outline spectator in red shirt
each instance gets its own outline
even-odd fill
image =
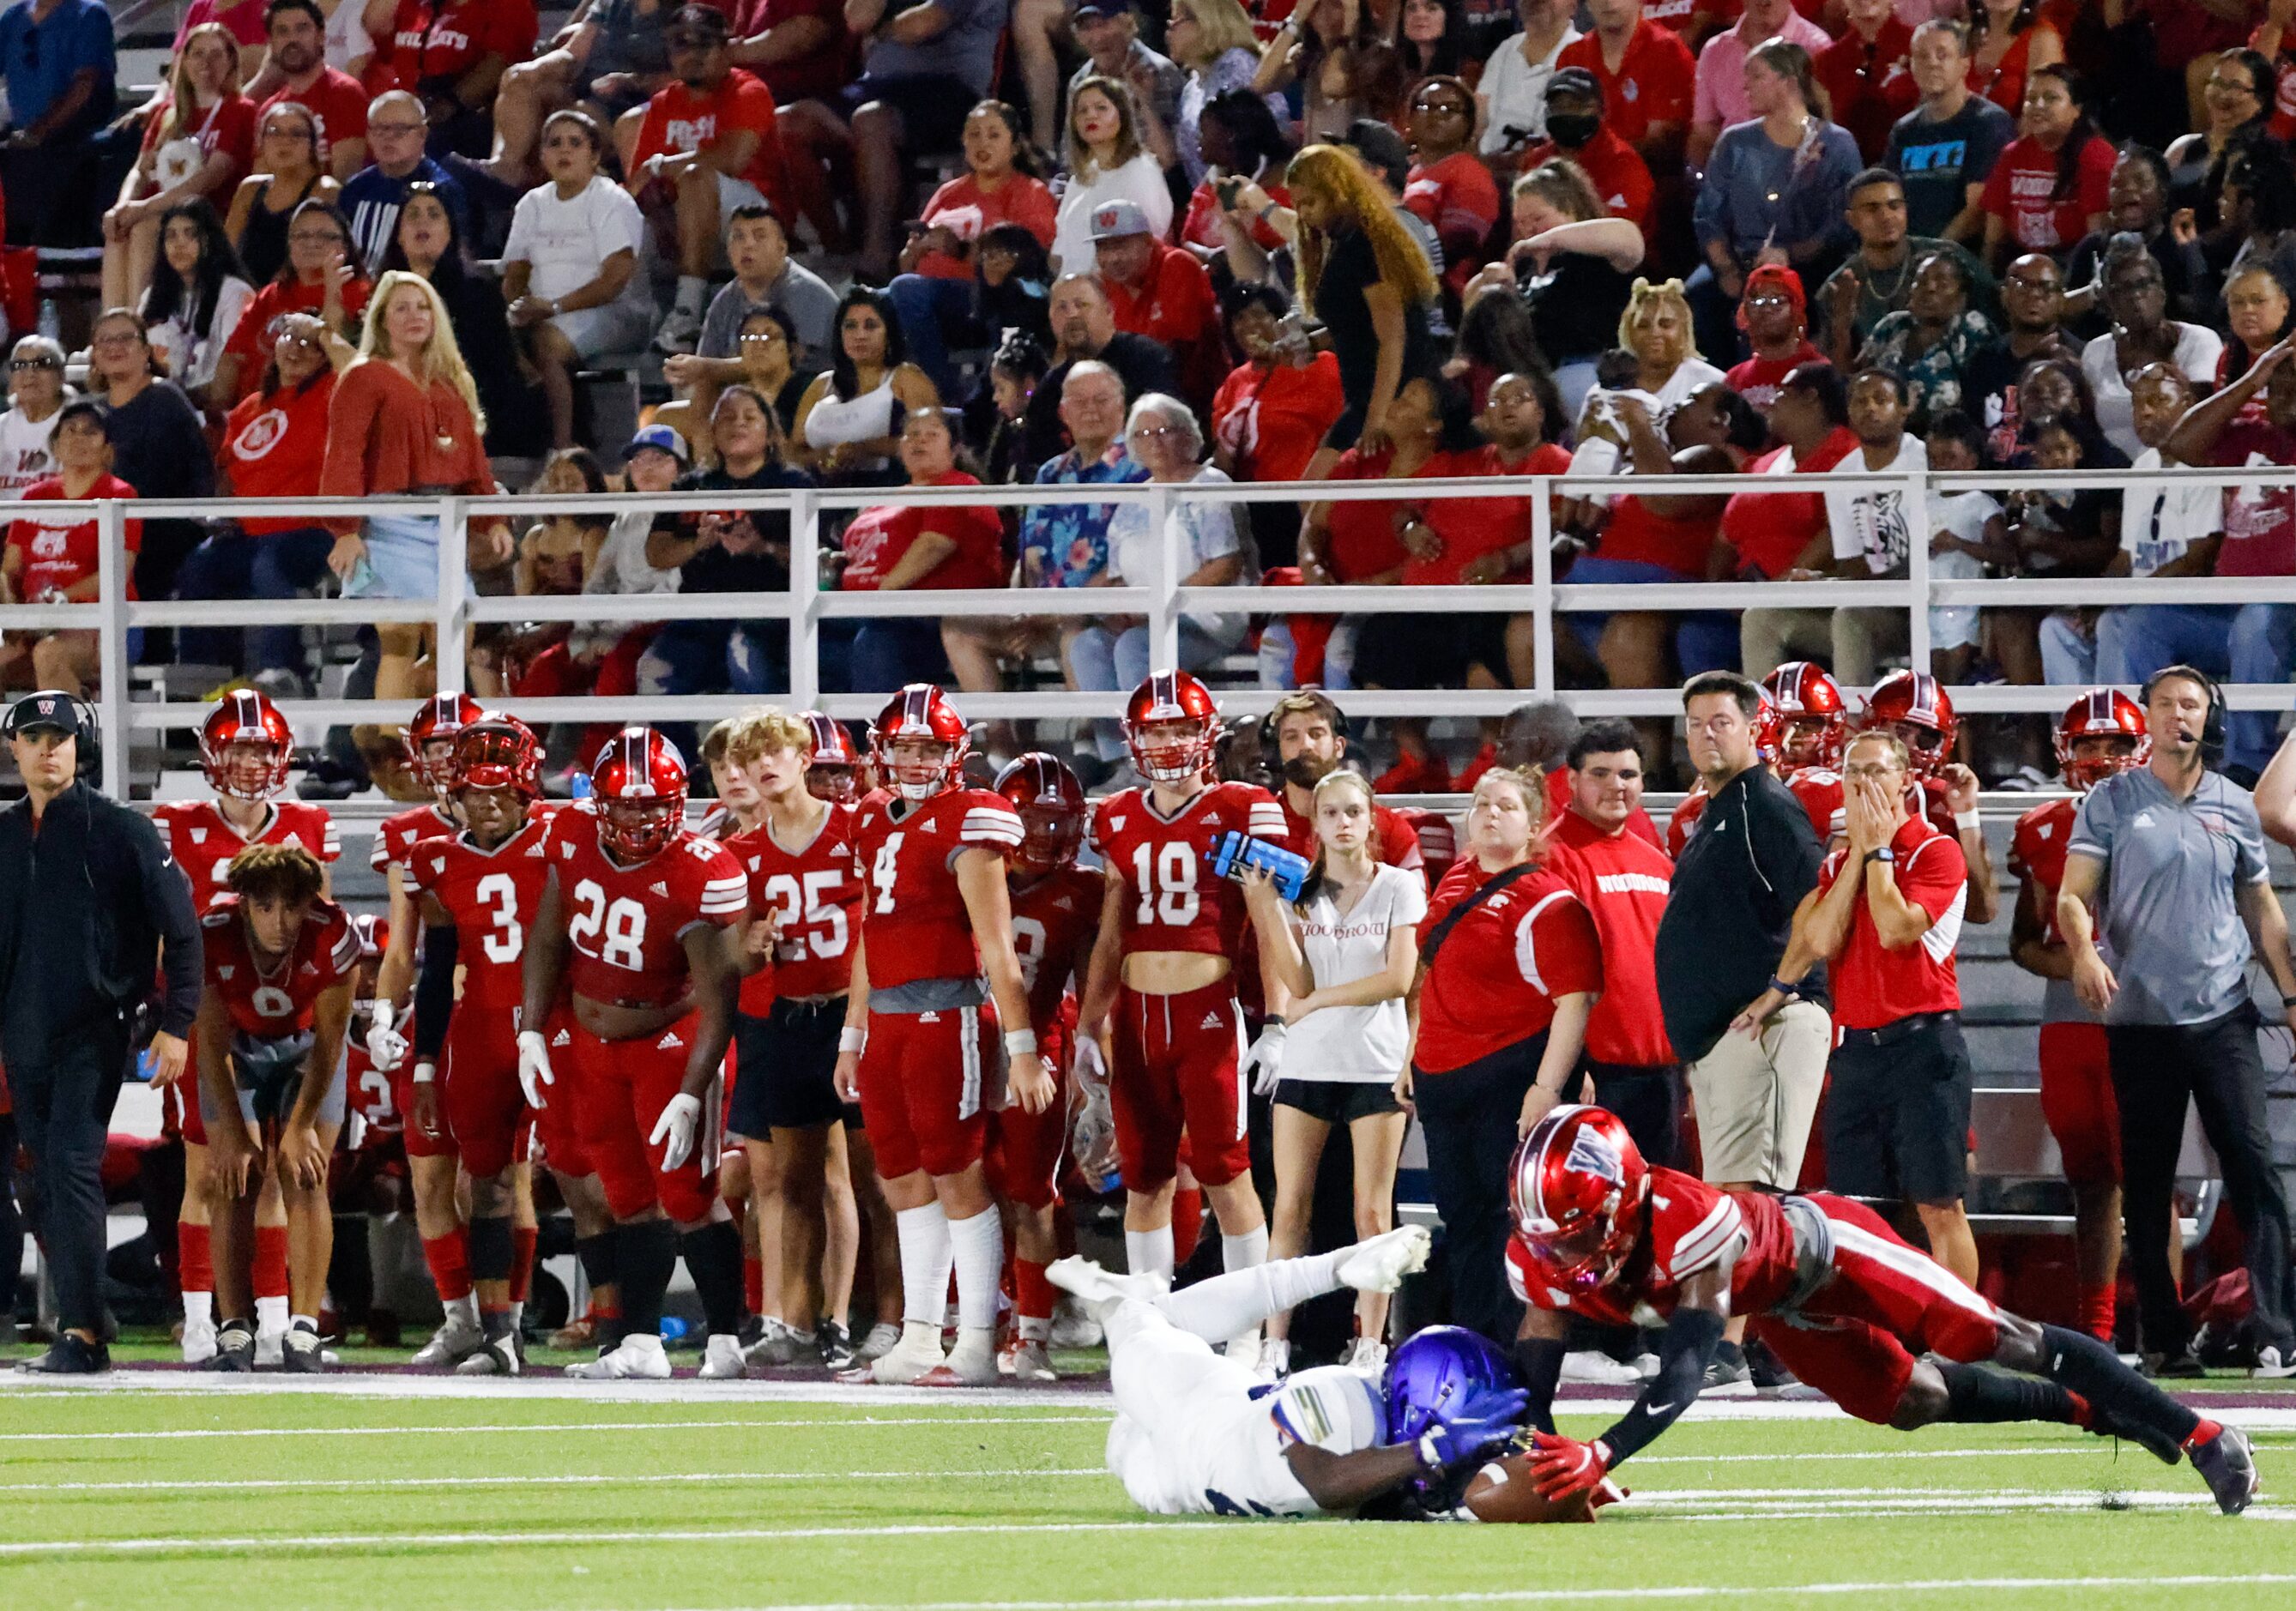
[[[1666,26],[1645,17],[1644,0],[1587,0],[1594,29],[1564,47],[1557,60],[1558,70],[1579,67],[1592,75],[1602,91],[1605,126],[1642,156],[1652,174],[1678,170],[1694,108],[1696,64],[1690,45]]]
[[[421,96],[429,123],[428,151],[436,159],[454,153],[474,159],[487,158],[493,145],[493,106],[508,66],[529,58],[537,41],[538,21],[534,0],[398,0],[389,36],[376,53],[386,60],[396,86]]]
[[[1986,214],[1985,255],[1988,266],[1997,268],[2020,252],[2045,251],[2062,258],[2087,233],[2107,227],[2111,177],[2117,153],[2078,101],[2079,80],[2070,68],[2059,64],[2033,71],[2026,92],[2020,138],[2005,151],[1988,178],[1981,204]]]
[[[1896,120],[1912,110],[1921,97],[1910,67],[1912,29],[1894,13],[1893,0],[1847,0],[1847,25],[1832,45],[1816,53],[1812,66],[1831,102],[1831,119],[1849,130],[1855,138],[1866,163],[1880,161]]]
[[[209,22],[193,29],[177,53],[167,90],[147,111],[138,159],[121,185],[117,203],[103,217],[102,307],[132,306],[150,279],[158,250],[160,215],[181,201],[201,197],[222,211],[252,161],[256,107],[241,94],[239,44],[222,23]]]
[[[1158,241],[1144,211],[1133,201],[1119,198],[1104,202],[1093,212],[1090,226],[1098,274],[1118,330],[1151,339],[1169,353],[1182,394],[1198,412],[1207,410],[1225,369],[1218,304],[1208,273],[1193,254]]]
[[[1736,552],[1736,577],[1750,581],[1816,578],[1828,569],[1832,548],[1831,532],[1822,493],[1746,492],[1734,495],[1724,510],[1720,538]],[[1834,468],[1860,446],[1849,423],[1846,383],[1831,364],[1819,361],[1803,364],[1785,376],[1768,415],[1771,435],[1783,445],[1751,465],[1751,474],[1774,477],[1816,473]]]
[[[1404,205],[1435,229],[1445,254],[1444,284],[1456,296],[1485,263],[1487,247],[1500,214],[1500,194],[1487,166],[1473,147],[1477,106],[1472,92],[1456,78],[1439,77],[1423,79],[1413,93],[1409,113],[1409,132],[1416,155],[1403,197]]]
[[[312,200],[296,209],[289,228],[289,256],[275,277],[250,300],[218,360],[209,394],[217,407],[229,407],[249,395],[279,334],[278,321],[287,313],[316,313],[332,330],[348,338],[365,312],[371,287],[357,271],[355,249],[347,223],[331,204]]]
[[[1651,170],[1643,156],[1617,132],[1606,114],[1603,87],[1591,71],[1577,66],[1559,69],[1548,83],[1546,94],[1547,138],[1526,148],[1521,158],[1521,171],[1528,175],[1559,157],[1574,162],[1586,174],[1604,212],[1634,224],[1647,233],[1654,187]]]
[[[711,276],[721,258],[721,220],[743,205],[769,204],[780,217],[790,218],[773,95],[757,78],[732,65],[725,14],[706,5],[680,7],[666,35],[675,81],[651,99],[643,113],[627,116],[616,128],[631,190],[644,209],[675,230],[679,273],[674,309],[655,336],[655,348],[668,354],[691,353],[698,342]]]
[[[1821,360],[1824,356],[1808,339],[1807,297],[1799,274],[1790,267],[1765,264],[1750,272],[1737,313],[1738,327],[1746,332],[1753,355],[1727,372],[1727,383],[1759,411],[1767,413],[1775,402],[1784,378],[1801,364]]]
[[[0,560],[0,600],[9,602],[93,602],[99,597],[100,541],[95,516],[43,519],[28,510],[12,521]],[[59,413],[52,446],[60,474],[35,483],[22,493],[23,502],[135,498],[136,489],[111,473],[111,448],[108,420],[101,405],[82,399],[67,405]],[[9,634],[6,658],[18,674],[28,660],[32,685],[78,694],[94,688],[99,670],[99,633],[91,629],[72,628]],[[126,521],[126,549],[132,558],[141,547],[141,521]],[[125,580],[128,599],[136,598],[132,572]]]
[[[315,0],[271,0],[265,14],[270,65],[281,76],[282,86],[257,108],[258,123],[272,107],[290,101],[308,109],[314,118],[321,161],[337,182],[347,180],[365,163],[368,93],[357,78],[327,65],[324,57],[325,17]]]
[[[1282,291],[1263,284],[1240,283],[1230,287],[1222,302],[1230,344],[1242,359],[1220,385],[1210,408],[1215,466],[1236,481],[1288,481],[1306,478],[1308,462],[1344,407],[1336,357],[1313,350]],[[1279,503],[1247,504],[1262,565],[1270,568],[1295,563],[1299,536],[1298,512]]]

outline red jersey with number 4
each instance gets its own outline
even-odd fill
[[[1225,835],[1234,831],[1285,845],[1289,832],[1282,805],[1267,789],[1229,781],[1206,786],[1168,818],[1156,809],[1150,789],[1135,788],[1097,802],[1091,819],[1088,842],[1125,884],[1121,941],[1123,955],[1158,952],[1198,953],[1237,957],[1248,921],[1242,885],[1214,874],[1210,860]]]
[[[726,841],[726,847],[746,871],[750,910],[758,919],[771,915],[778,923],[772,965],[744,980],[742,1010],[761,1017],[775,997],[834,996],[849,990],[862,888],[854,853],[855,807],[832,803],[808,844],[784,850],[767,826]]]
[[[370,864],[378,872],[385,872],[390,866],[397,863],[404,872],[413,846],[425,840],[459,834],[462,826],[435,804],[410,808],[386,818],[376,829]]]
[[[456,957],[463,970],[460,1006],[504,1013],[519,1009],[523,1000],[522,962],[526,938],[532,929],[550,866],[545,852],[554,807],[535,806],[521,830],[491,851],[480,848],[467,834],[429,839],[414,846],[405,868],[411,889],[435,896],[456,928]]]
[[[559,881],[572,955],[567,977],[574,993],[596,1002],[637,1006],[662,1005],[677,1001],[685,992],[689,971],[682,936],[698,923],[727,928],[747,913],[747,884],[740,863],[718,842],[683,830],[662,851],[631,867],[613,860],[599,841],[596,813],[578,806],[557,812],[549,824],[547,859]]]
[[[1590,1292],[1562,1292],[1544,1284],[1521,1239],[1510,1236],[1505,1263],[1510,1285],[1518,1299],[1539,1309],[1578,1314],[1599,1324],[1657,1326],[1672,1317],[1683,1282],[1727,1259],[1732,1260],[1730,1311],[1734,1314],[1759,1314],[1784,1298],[1795,1284],[1797,1267],[1793,1232],[1777,1198],[1761,1193],[1726,1191],[1669,1168],[1652,1167],[1647,1225],[1642,1240],[1612,1281]]]
[[[236,1030],[261,1039],[278,1039],[310,1028],[315,1002],[324,991],[351,977],[360,959],[359,939],[348,914],[332,901],[319,899],[308,912],[291,953],[266,969],[257,966],[238,895],[226,894],[201,919],[205,979],[209,988],[218,994]]]
[[[1064,1032],[1064,1002],[1081,953],[1096,928],[1105,885],[1099,874],[1070,866],[1010,890],[1013,931],[1033,1025],[1042,1044],[1051,1034]]]
[[[986,849],[1006,857],[1023,842],[1022,820],[1002,796],[984,789],[947,789],[921,802],[873,793],[856,808],[855,847],[864,882],[863,933],[867,944],[867,973],[872,992],[926,979],[976,977],[980,966],[970,919],[956,877],[955,858],[964,849]]]
[[[341,851],[335,825],[324,807],[298,799],[273,802],[262,828],[250,837],[226,821],[215,801],[179,801],[158,805],[152,814],[172,855],[191,880],[195,911],[203,912],[227,891],[226,878],[231,861],[242,848],[256,844],[300,846],[325,863],[338,861]]]

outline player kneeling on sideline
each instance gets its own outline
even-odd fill
[[[322,896],[324,872],[316,856],[299,846],[258,844],[238,853],[226,877],[229,891],[201,920],[206,989],[194,1031],[203,1119],[209,1138],[217,1295],[222,1320],[211,1370],[251,1372],[256,1351],[250,1269],[257,1204],[267,1177],[279,1179],[289,1218],[291,1318],[282,1362],[290,1372],[315,1373],[324,1368],[317,1324],[332,1247],[332,1217],[326,1190],[330,1158],[347,1108],[344,1043],[360,949],[357,930],[343,910]]]
[[[1898,1237],[1868,1207],[1841,1197],[1721,1190],[1670,1169],[1647,1166],[1618,1117],[1598,1108],[1556,1108],[1527,1133],[1513,1159],[1508,1275],[1527,1309],[1517,1352],[1537,1427],[1531,1473],[1540,1493],[1552,1501],[1594,1491],[1618,1465],[1663,1433],[1694,1400],[1730,1317],[1748,1314],[1753,1333],[1800,1378],[1859,1419],[1906,1431],[1939,1422],[2049,1421],[2136,1442],[2170,1465],[2187,1456],[2226,1515],[2245,1509],[2259,1486],[2249,1439],[2239,1430],[2198,1416],[2123,1364],[2108,1345],[2083,1333],[2035,1323],[1999,1310]],[[1622,1326],[1648,1312],[1662,1319],[1659,1372],[1620,1421],[1590,1443],[1554,1434],[1551,1415],[1569,1314]]]
[[[1324,1255],[1264,1263],[1168,1292],[1162,1274],[1116,1276],[1078,1256],[1052,1265],[1051,1281],[1078,1296],[1105,1330],[1118,1415],[1110,1430],[1105,1460],[1136,1503],[1152,1513],[1274,1517],[1354,1512],[1428,1475],[1480,1459],[1518,1435],[1526,1406],[1523,1391],[1494,1383],[1442,1395],[1447,1402],[1404,1405],[1410,1413],[1397,1415],[1396,1377],[1341,1365],[1292,1373],[1270,1390],[1250,1365],[1213,1353],[1211,1345],[1252,1330],[1270,1316],[1342,1288],[1388,1294],[1426,1262],[1430,1239],[1423,1227],[1407,1226]]]

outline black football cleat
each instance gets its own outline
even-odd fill
[[[2260,1480],[2254,1463],[2251,1441],[2243,1432],[2232,1427],[2218,1427],[2212,1436],[2190,1442],[2185,1451],[2196,1471],[2204,1478],[2224,1515],[2238,1515],[2251,1504],[2260,1489]]]
[[[2176,1465],[2183,1456],[2183,1449],[2174,1437],[2132,1417],[2119,1415],[2107,1404],[2084,1400],[2087,1409],[2086,1429],[2101,1437],[2111,1437],[2137,1444],[2168,1465]]]
[[[244,1320],[226,1322],[217,1334],[217,1353],[202,1368],[220,1373],[252,1374],[255,1369],[256,1343],[252,1328]]]
[[[111,1370],[109,1350],[101,1343],[89,1343],[69,1332],[61,1332],[43,1355],[19,1363],[16,1368],[20,1373],[51,1376],[78,1376],[101,1374]]]
[[[283,1341],[282,1367],[287,1373],[304,1374],[322,1374],[326,1367],[322,1340],[315,1330],[298,1326],[290,1329]]]

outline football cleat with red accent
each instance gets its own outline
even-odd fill
[[[1086,806],[1083,785],[1067,764],[1051,754],[1038,751],[1021,755],[1002,770],[996,781],[996,791],[1013,805],[1023,822],[1023,843],[1009,860],[1013,870],[1033,879],[1073,865],[1085,836]]]
[[[2080,695],[2066,710],[2054,735],[2056,756],[2066,781],[2076,789],[2086,791],[2117,773],[2146,764],[2151,745],[2144,714],[2133,699],[2116,689],[2097,688]]]
[[[1143,777],[1160,783],[1180,784],[1201,776],[1213,765],[1221,724],[1212,693],[1199,679],[1184,672],[1157,672],[1144,680],[1131,694],[1122,723],[1123,736],[1134,764]]]
[[[625,864],[644,861],[668,848],[683,827],[687,797],[687,769],[674,745],[649,727],[634,726],[622,729],[603,746],[591,769],[592,797],[599,819],[598,837],[603,845]]]
[[[246,801],[261,801],[279,793],[288,781],[294,740],[287,720],[269,697],[256,690],[242,688],[229,691],[202,724],[200,740],[201,767],[217,793]]]
[[[882,781],[906,798],[919,802],[959,783],[971,745],[968,726],[940,688],[930,683],[906,684],[885,707],[871,730],[872,754]]]

